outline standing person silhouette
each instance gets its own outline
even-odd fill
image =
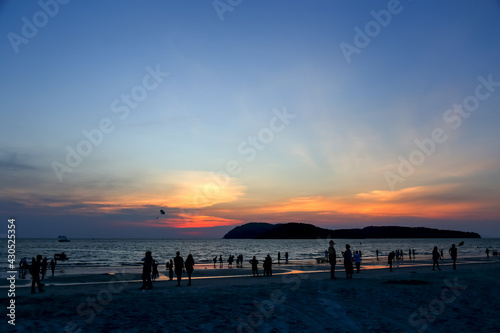
[[[457,251],[458,252],[456,247],[455,244],[452,244],[452,246],[449,250],[449,253],[452,259],[453,263],[453,270],[457,270],[456,269]]]
[[[171,260],[170,259],[168,268],[169,270],[169,280],[173,280],[173,261]]]
[[[347,251],[343,252],[344,262],[344,266],[346,274],[346,279],[352,279],[353,270],[352,257],[352,253],[350,249],[350,245],[348,244],[345,245]]]
[[[330,240],[329,243],[328,254],[328,258],[331,268],[331,276],[330,278],[334,280],[336,279],[335,276],[336,256],[336,251],[334,247],[334,243],[335,244],[333,240]]]
[[[220,255],[219,260],[220,264],[220,268],[223,268],[223,262],[222,255]]]
[[[30,273],[32,276],[31,294],[35,294],[35,285],[37,285],[40,293],[44,291],[42,286],[40,282],[40,273],[42,261],[42,255],[37,255],[36,261],[34,257],[32,259],[32,265],[30,269]]]
[[[215,269],[216,267],[217,257],[216,255],[213,259],[214,267]]]
[[[175,272],[177,277],[177,286],[181,286],[180,285],[183,269],[184,261],[182,257],[180,256],[180,252],[178,251],[176,252],[176,256],[174,259]]]
[[[152,281],[155,281],[156,277],[159,277],[158,266],[159,265],[158,261],[154,260],[153,259],[152,266]]]
[[[285,252],[285,263],[288,264],[288,252]]]
[[[395,256],[395,252],[393,251],[391,251],[388,256],[388,262],[390,269],[391,273],[393,270],[392,271],[392,266]]]
[[[147,251],[145,254],[145,258],[143,260],[143,268],[142,277],[143,283],[140,289],[141,290],[143,290],[148,289],[146,290],[152,289],[151,272],[153,261],[152,255],[151,251]]]
[[[356,273],[359,273],[360,271],[361,256],[359,252],[357,251],[356,251],[354,256],[356,268]]]
[[[486,255],[487,255],[487,259],[489,259],[489,252],[490,252],[488,247],[485,251]]]
[[[45,276],[47,271],[48,261],[47,257],[44,257],[41,264],[41,279],[44,280]]]
[[[188,286],[191,286],[191,276],[194,269],[194,265],[195,265],[193,257],[190,253],[185,261],[185,265],[186,271],[188,275]]]
[[[440,253],[439,252],[437,246],[435,246],[432,253],[433,265],[432,269],[435,270],[435,266],[437,266],[438,270],[441,271],[440,267],[439,266]]]
[[[378,262],[379,259],[379,251],[377,248],[376,253],[376,258]]]
[[[281,253],[279,251],[277,256],[278,258],[278,264],[280,264],[281,257]]]
[[[257,277],[259,276],[258,271],[258,265],[259,261],[256,258],[256,256],[253,256],[253,259],[248,262],[251,264],[253,276],[255,277],[256,275]]]
[[[50,265],[52,276],[52,277],[54,276],[55,268],[56,265],[54,260],[52,258],[50,264]]]

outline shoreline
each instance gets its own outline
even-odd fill
[[[174,331],[183,332],[314,332],[318,331],[345,332],[423,332],[426,328],[430,332],[452,332],[494,331],[500,324],[500,319],[497,315],[500,308],[500,260],[457,262],[457,270],[453,271],[448,264],[443,262],[442,271],[432,271],[432,265],[394,267],[393,271],[377,268],[363,270],[347,281],[342,265],[337,265],[336,280],[330,280],[328,265],[290,266],[280,274],[273,272],[273,277],[249,277],[250,267],[237,270],[246,274],[222,276],[205,274],[211,270],[194,270],[192,286],[188,286],[184,273],[180,287],[176,287],[176,281],[153,281],[153,290],[141,291],[140,273],[126,274],[71,276],[60,277],[65,283],[51,285],[48,279],[45,292],[32,295],[29,287],[19,287],[16,291],[16,329],[20,332],[93,332],[97,331],[126,332]],[[419,314],[420,308],[435,312],[432,322]],[[441,301],[444,289],[445,294],[448,304]]]
[[[108,283],[110,279],[116,276],[120,276],[120,280],[132,283],[141,282],[142,266],[128,266],[126,267],[99,267],[97,273],[95,268],[85,269],[78,268],[67,272],[56,272],[53,278],[50,271],[42,282],[48,287],[68,285],[79,285],[102,284]],[[222,269],[217,264],[215,269],[213,265],[197,264],[193,273],[192,280],[215,279],[225,279],[245,277],[253,277],[249,263],[242,268],[228,268],[226,264]],[[273,263],[273,276],[292,274],[321,273],[330,273],[330,263],[317,264],[315,259],[309,260],[297,260],[281,264]],[[393,270],[425,268],[432,268],[432,259],[423,258],[422,259],[398,260],[393,261]],[[386,260],[364,259],[361,264],[360,273],[390,270]],[[474,256],[470,256],[457,261],[457,268],[464,265],[500,263],[500,257],[494,257],[486,258]],[[20,279],[17,275],[17,288],[26,288],[31,286],[31,277],[28,272],[25,279]],[[160,276],[156,278],[155,283],[169,281],[168,272],[164,269],[159,269]],[[343,261],[338,259],[335,272],[337,276],[344,275]],[[447,269],[453,265],[451,259],[441,259],[440,266]],[[8,282],[5,278],[0,280],[0,290],[8,287]],[[259,265],[259,275],[263,274],[262,261]],[[187,279],[187,274],[183,272],[183,279]],[[174,281],[177,278],[174,272]],[[360,275],[354,272],[354,276]]]

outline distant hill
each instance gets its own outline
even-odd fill
[[[274,224],[258,222],[252,222],[234,228],[222,237],[225,239],[306,239],[325,238],[348,239],[379,238],[481,238],[479,234],[472,232],[467,232],[419,227],[381,226],[372,226],[361,229],[341,229],[333,230],[320,228],[310,224],[302,223],[298,223]]]

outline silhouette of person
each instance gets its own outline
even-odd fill
[[[45,276],[47,271],[48,261],[47,257],[44,257],[41,264],[41,279],[44,280]]]
[[[145,254],[145,258],[143,258],[143,268],[142,277],[143,283],[140,289],[140,290],[151,289],[152,289],[151,272],[153,260],[151,251],[147,251]]]
[[[42,286],[40,282],[40,274],[42,262],[42,255],[37,255],[36,260],[33,256],[32,260],[32,264],[30,269],[30,273],[32,276],[31,294],[35,294],[35,285],[39,286],[38,287],[39,292],[43,292],[44,291]]]
[[[444,258],[443,249],[441,249],[440,252],[440,259],[443,259]]]
[[[223,268],[223,262],[222,255],[220,255],[219,260],[220,264],[220,268]]]
[[[356,267],[356,273],[359,273],[360,271],[360,267],[361,257],[358,251],[356,251],[355,254],[354,258]]]
[[[335,244],[333,240],[330,240],[329,243],[328,254],[328,258],[331,268],[331,279],[336,280],[335,275],[336,257],[336,249],[335,251],[334,244]]]
[[[243,268],[243,255],[241,254],[239,255],[240,259],[240,267]]]
[[[22,258],[19,265],[21,273],[21,278],[24,279],[25,279],[26,275],[27,272],[29,267],[26,257]]]
[[[485,251],[486,255],[487,255],[487,259],[489,259],[489,252],[490,252],[488,247]]]
[[[228,267],[231,268],[232,268],[233,258],[233,256],[231,255],[229,255],[228,262]]]
[[[173,262],[174,261],[170,260],[169,265],[169,280],[173,280]]]
[[[412,249],[413,259],[415,259],[415,249]]]
[[[288,264],[288,252],[285,252],[285,263]]]
[[[272,274],[272,260],[269,254],[268,254],[264,261],[264,276],[271,276]]]
[[[440,259],[440,254],[438,250],[437,246],[435,246],[432,253],[433,265],[433,271],[435,270],[435,266],[437,266],[438,270],[441,271],[438,260]]]
[[[194,265],[195,265],[193,257],[191,254],[189,254],[185,262],[185,266],[188,277],[188,286],[192,285],[191,284],[191,276],[194,269]]]
[[[452,246],[449,250],[449,255],[450,253],[453,263],[453,270],[456,270],[457,251],[457,249],[455,245],[456,244],[452,244]]]
[[[52,274],[52,278],[54,276],[55,268],[56,265],[54,260],[52,259],[51,258],[50,266]]]
[[[213,259],[214,264],[214,268],[216,268],[217,257],[216,255]]]
[[[377,248],[376,253],[377,262],[379,259],[379,251]]]
[[[409,256],[409,259],[412,259],[411,255],[412,253],[411,254],[411,250],[410,248],[408,252]]]
[[[350,249],[350,245],[348,244],[345,245],[347,251],[343,252],[344,262],[344,266],[346,274],[346,279],[352,279],[353,270],[352,257],[352,253]]]
[[[153,271],[152,269],[152,281],[155,281],[156,277],[160,276],[159,275],[158,268],[159,263],[155,260],[153,260],[152,267]]]
[[[391,251],[388,256],[388,262],[390,269],[391,273],[393,270],[392,271],[392,266],[395,256],[395,252],[393,251]]]
[[[258,265],[259,261],[256,258],[256,256],[253,256],[253,259],[248,262],[251,264],[253,276],[255,277],[256,275],[257,277],[259,276],[258,271]]]
[[[281,257],[281,253],[279,251],[278,253],[278,264],[280,264]]]
[[[180,285],[183,269],[184,261],[182,257],[180,256],[180,252],[178,251],[176,252],[176,256],[174,259],[175,272],[177,277],[177,286],[181,286]]]

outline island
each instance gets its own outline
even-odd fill
[[[341,229],[331,230],[318,227],[311,224],[291,222],[287,223],[275,224],[260,222],[251,222],[234,228],[224,235],[222,239],[306,239],[325,238],[348,239],[387,238],[482,238],[478,233],[420,227],[386,226],[369,226],[361,229],[357,228],[351,229]]]

